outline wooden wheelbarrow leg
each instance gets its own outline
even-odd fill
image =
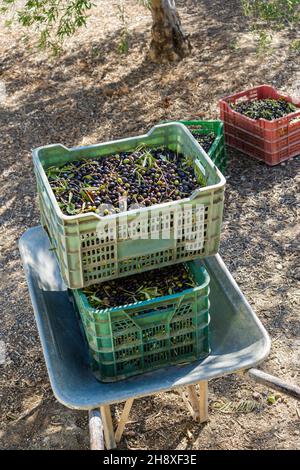
[[[186,396],[185,391],[186,390],[182,389],[180,391],[181,396],[189,411],[192,417],[195,421],[197,421],[199,417],[198,400],[197,393],[194,385],[187,387],[188,397]]]
[[[127,400],[124,406],[121,417],[118,424],[115,434],[115,439],[117,443],[119,443],[121,439],[125,426],[129,416],[130,410],[131,410],[134,399],[132,398]]]
[[[202,381],[200,382],[199,383],[199,391],[200,395],[199,402],[199,423],[203,423],[208,421],[208,381]]]
[[[196,389],[196,385],[191,385],[187,387],[188,396],[189,398],[186,397],[184,391],[181,392],[182,397],[186,404],[187,404],[188,408],[192,415],[193,419],[201,423],[207,422],[208,418],[208,381],[202,381],[198,383],[199,387],[200,396],[199,398]]]
[[[100,406],[101,414],[98,409],[89,410],[89,420],[90,442],[90,446],[91,450],[104,450],[104,437],[105,439],[105,446],[107,450],[116,448],[116,443],[120,442],[128,418],[134,399],[127,399],[124,408],[115,433],[114,433],[110,407],[110,405]]]

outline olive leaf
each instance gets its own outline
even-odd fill
[[[73,194],[70,190],[68,197],[68,204],[66,205],[66,209],[69,215],[74,215],[76,212],[76,207],[74,203],[72,202]]]
[[[149,299],[157,297],[161,295],[159,292],[157,287],[153,287],[153,288],[150,287],[139,290],[137,292],[139,297],[141,297],[141,301],[144,297],[146,299],[144,300],[149,300]]]

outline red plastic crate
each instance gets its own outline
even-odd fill
[[[270,165],[276,165],[283,161],[300,154],[300,102],[268,85],[263,85],[224,98],[219,101],[220,111],[220,116],[224,123],[225,140],[227,144]],[[281,118],[270,121],[263,119],[254,120],[243,115],[235,111],[230,107],[229,103],[235,104],[241,101],[261,99],[284,99],[295,104],[299,110]]]

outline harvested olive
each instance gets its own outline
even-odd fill
[[[213,133],[212,132],[204,135],[199,133],[199,131],[191,129],[190,130],[193,136],[205,151],[208,152],[213,144],[216,138],[216,135]]]
[[[116,155],[110,155],[93,160],[82,159],[59,167],[49,167],[46,172],[51,186],[62,212],[68,215],[78,214],[93,211],[102,215],[108,215],[120,208],[120,198],[127,197],[127,208],[133,203],[148,206],[164,202],[186,198],[197,188],[204,185],[204,180],[195,175],[193,159],[165,148],[150,148],[143,146],[132,152],[126,152]],[[101,207],[102,204],[111,205],[111,209],[106,206],[104,211]]]
[[[120,306],[159,297],[178,293],[196,286],[194,279],[187,270],[184,264],[177,265],[153,270],[136,275],[129,276],[118,280],[107,281],[103,283],[90,286],[83,289],[91,305],[95,308],[103,308]]]
[[[259,99],[255,100],[251,100],[245,101],[235,104],[231,103],[230,105],[232,109],[252,119],[256,120],[262,118],[267,120],[271,120],[276,119],[283,117],[288,114],[292,113],[298,110],[298,109],[294,104],[283,99]]]

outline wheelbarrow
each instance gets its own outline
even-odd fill
[[[53,392],[59,402],[72,409],[87,410],[89,414],[90,446],[92,450],[113,449],[121,439],[134,399],[178,388],[193,418],[202,423],[208,421],[208,380],[234,373],[247,373],[252,379],[296,398],[300,399],[300,387],[284,383],[280,379],[254,368],[268,357],[271,343],[268,334],[248,303],[219,255],[206,258],[203,262],[210,275],[211,349],[211,354],[203,360],[187,364],[172,366],[114,383],[102,383],[96,380],[89,366],[88,351],[74,307],[70,300],[67,288],[62,280],[56,258],[51,248],[46,232],[39,226],[26,231],[20,240],[19,246],[46,364]],[[113,426],[110,405],[125,402],[121,417],[115,430]]]

